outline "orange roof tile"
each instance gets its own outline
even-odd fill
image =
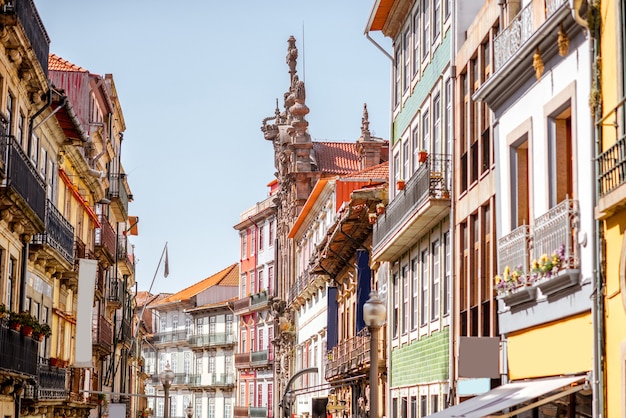
[[[389,175],[389,162],[387,161],[382,163],[363,170],[358,172],[348,174],[342,177],[344,179],[388,179]]]
[[[88,73],[89,71],[66,60],[60,57],[55,54],[49,54],[49,59],[48,66],[49,70],[58,71],[64,71],[83,72]]]
[[[156,303],[152,304],[153,307],[171,302],[187,300],[194,296],[211,287],[220,285],[229,286],[239,286],[239,263],[235,263],[207,278],[165,298]]]
[[[339,174],[347,174],[359,170],[359,163],[356,143],[336,142],[317,142],[313,141],[313,149],[317,163],[318,170],[326,173]]]

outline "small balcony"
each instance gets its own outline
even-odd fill
[[[16,0],[9,2],[5,2],[0,11],[0,24],[10,27],[21,26],[24,34],[30,45],[25,45],[26,49],[32,48],[37,61],[46,78],[48,74],[48,60],[50,40],[40,17],[34,4],[33,0]]]
[[[101,214],[97,216],[102,227],[94,229],[94,243],[96,251],[99,251],[104,253],[108,260],[113,260],[114,256],[116,253],[116,234],[108,219],[105,215]]]
[[[109,281],[107,300],[109,306],[121,308],[125,292],[124,291],[124,287],[120,280],[114,279]]]
[[[117,219],[127,219],[128,213],[129,196],[126,187],[126,174],[122,173],[111,173],[109,177],[109,187],[108,196],[112,203],[111,203],[110,207]]]
[[[189,343],[192,348],[211,348],[231,346],[237,342],[233,333],[214,333],[212,334],[207,334],[193,335],[189,336]]]
[[[331,381],[357,374],[363,373],[369,370],[370,360],[370,345],[371,337],[367,329],[363,329],[358,335],[346,340],[340,341],[338,345],[332,348],[328,353],[326,361],[325,376],[326,380]],[[379,346],[378,350],[379,356],[379,364],[385,364],[385,352],[382,338],[379,338]]]
[[[626,115],[626,98],[623,98],[620,103],[608,112],[598,123],[607,127],[603,132],[603,140],[609,142],[614,141],[614,144],[600,154],[597,161],[598,173],[600,185],[599,190],[600,197],[597,209],[597,217],[600,219],[606,219],[618,210],[626,205],[626,127],[624,123]]]
[[[234,418],[268,418],[268,408],[264,407],[252,407],[234,406]]]
[[[580,273],[579,260],[579,249],[576,239],[579,211],[578,200],[566,199],[539,217],[535,219],[532,226],[522,226],[498,240],[498,256],[499,274],[495,284],[498,296],[509,307],[535,301],[539,289],[544,296],[550,296],[564,289],[579,284]]]
[[[133,246],[129,243],[128,238],[124,235],[118,235],[117,240],[117,255],[118,267],[121,273],[121,274],[132,275],[134,272],[134,251]]]
[[[189,386],[196,388],[223,388],[221,389],[232,388],[234,385],[236,380],[234,375],[229,373],[209,373],[207,374],[198,374],[190,375],[189,382]]]
[[[19,332],[9,329],[6,323],[3,322],[0,326],[0,354],[0,369],[14,373],[28,375],[33,378],[37,375],[38,369],[38,357],[39,343],[30,337],[24,337]]]
[[[249,352],[247,353],[236,353],[235,356],[235,367],[238,369],[245,369],[250,368],[251,363],[250,362],[250,354]]]
[[[68,390],[68,376],[67,369],[50,366],[47,362],[45,362],[38,365],[38,380],[36,386],[35,396],[37,400],[63,400],[67,399],[69,395]]]
[[[250,298],[249,296],[245,296],[233,302],[233,310],[237,313],[243,313],[248,311],[250,306]]]
[[[14,138],[0,137],[0,156],[4,156],[0,162],[0,176],[2,180],[0,187],[1,199],[5,201],[0,204],[15,207],[17,210],[11,212],[13,223],[24,219],[28,222],[20,222],[25,228],[25,232],[36,234],[45,232],[46,206],[46,186],[29,159]],[[3,116],[0,120],[0,130],[6,130],[6,121]]]
[[[94,348],[104,354],[109,354],[111,351],[113,340],[113,332],[111,323],[102,315],[95,315],[92,319],[92,341]]]
[[[384,214],[379,216],[373,228],[373,261],[392,261],[410,247],[416,240],[448,215],[450,211],[450,197],[449,193],[451,181],[451,157],[447,154],[432,154],[420,166],[407,182],[404,189],[398,191],[395,197],[388,205]]]
[[[515,56],[525,43],[531,38],[534,33],[538,31],[545,22],[551,19],[561,7],[566,7],[568,0],[533,0],[518,12],[510,21],[508,25],[494,38],[494,72],[500,69],[514,56]]]
[[[63,216],[53,204],[50,200],[46,200],[45,232],[37,234],[33,237],[32,244],[35,246],[41,246],[53,249],[59,257],[72,267],[74,260],[74,228]]]
[[[153,344],[174,344],[178,343],[187,342],[190,336],[186,330],[181,330],[179,331],[172,331],[162,332],[154,334],[153,339]]]

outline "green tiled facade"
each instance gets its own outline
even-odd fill
[[[431,91],[438,78],[442,76],[444,70],[450,61],[451,35],[452,31],[448,30],[445,37],[440,45],[436,49],[431,62],[425,70],[411,95],[404,104],[402,111],[398,114],[393,123],[393,136],[392,143],[395,144],[398,139],[408,127],[426,98]]]
[[[440,331],[422,338],[407,345],[396,349],[391,352],[391,369],[390,373],[391,379],[391,387],[396,387],[420,384],[445,380],[449,378],[449,326]]]

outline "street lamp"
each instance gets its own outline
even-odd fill
[[[378,336],[379,330],[386,320],[386,307],[380,299],[376,291],[371,291],[369,299],[363,304],[363,318],[365,323],[368,327],[370,334],[370,374],[369,378],[370,390],[370,418],[379,418],[378,399]]]
[[[189,405],[186,408],[186,412],[187,418],[192,418],[193,416],[194,411],[193,408],[191,401],[190,401]]]
[[[170,410],[169,390],[175,376],[174,372],[170,368],[169,360],[165,366],[164,370],[159,373],[159,378],[163,386],[164,390],[164,396],[165,400],[164,405],[164,418],[169,418]]]

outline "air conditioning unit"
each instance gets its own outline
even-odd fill
[[[588,20],[590,8],[589,1],[587,0],[569,0],[571,11],[572,9],[572,14],[576,22],[581,25],[587,28],[588,26]]]

